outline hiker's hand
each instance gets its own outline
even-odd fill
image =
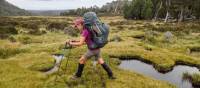
[[[80,42],[77,40],[72,40],[69,42]]]
[[[75,45],[73,44],[80,41],[74,40],[70,40],[69,43],[71,45]]]
[[[65,45],[65,49],[71,49],[72,48],[72,44],[71,46],[70,41],[67,41]]]
[[[69,44],[70,41],[66,41],[65,45],[66,43],[66,45]]]
[[[71,40],[70,39],[69,44],[73,46],[78,46],[83,45],[83,44],[85,40],[80,41],[82,40]]]
[[[71,41],[70,40],[69,45],[73,45],[74,41]]]
[[[66,41],[65,45],[70,46],[71,46],[71,42],[70,44],[71,41],[69,40],[67,41]]]
[[[66,44],[70,44],[71,46],[71,42],[75,42],[75,40],[70,40],[66,41]]]

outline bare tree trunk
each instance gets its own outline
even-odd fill
[[[160,5],[158,9],[155,14],[154,20],[157,20],[158,14],[162,7],[163,2],[162,1],[162,0],[160,1]]]
[[[116,14],[119,6],[120,0],[115,1],[117,2],[117,4],[115,8],[114,14]]]
[[[184,7],[182,5],[181,10],[181,12],[179,17],[179,21],[177,22],[182,22],[184,18]]]
[[[169,11],[169,7],[168,0],[166,0],[166,5],[167,11],[165,19],[165,23],[166,22],[168,21]]]
[[[192,14],[192,10],[194,10],[190,8],[188,14],[188,16],[192,18],[193,17]]]
[[[171,4],[171,0],[166,0],[167,12],[165,19],[165,22],[168,22],[168,19],[170,15],[169,10],[171,8],[169,8]]]
[[[165,18],[165,21],[163,22],[168,22],[169,15],[169,11],[168,10]]]

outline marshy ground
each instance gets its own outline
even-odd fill
[[[94,69],[92,60],[88,61],[83,73],[83,76],[80,80],[74,81],[68,79],[76,70],[79,57],[86,51],[86,46],[78,47],[72,49],[69,58],[69,62],[66,68],[66,64],[69,51],[60,51],[64,45],[66,40],[73,39],[77,39],[77,33],[70,26],[75,17],[2,17],[0,20],[0,31],[1,35],[0,46],[0,88],[103,88],[172,88],[176,88],[176,86],[164,81],[157,80],[151,77],[146,76],[133,71],[124,70],[117,67],[120,63],[120,59],[135,59],[152,64],[157,71],[165,73],[173,69],[174,65],[183,65],[194,66],[200,69],[200,22],[196,21],[180,23],[164,23],[160,21],[155,22],[151,21],[131,20],[126,20],[118,16],[116,17],[101,17],[102,21],[109,24],[111,29],[109,38],[110,42],[102,50],[102,55],[107,63],[111,66],[117,79],[115,80],[109,80],[101,66],[97,65],[97,70]],[[61,71],[59,72],[59,79],[55,82],[54,80],[57,74],[56,73],[47,75],[44,73],[54,66],[55,61],[52,55],[57,53],[64,53],[66,56],[61,66]],[[191,78],[193,84],[200,85],[200,74],[189,74],[188,77]]]

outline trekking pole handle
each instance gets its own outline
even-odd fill
[[[69,42],[66,42],[65,45],[65,47],[63,48],[67,49],[71,49],[72,48],[72,44],[71,46]]]

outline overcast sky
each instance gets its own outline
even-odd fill
[[[107,2],[111,2],[115,0],[6,0],[9,2],[19,7],[20,8],[28,10],[59,10],[74,9],[81,7],[88,7],[96,5],[101,7],[103,5],[107,3]]]

